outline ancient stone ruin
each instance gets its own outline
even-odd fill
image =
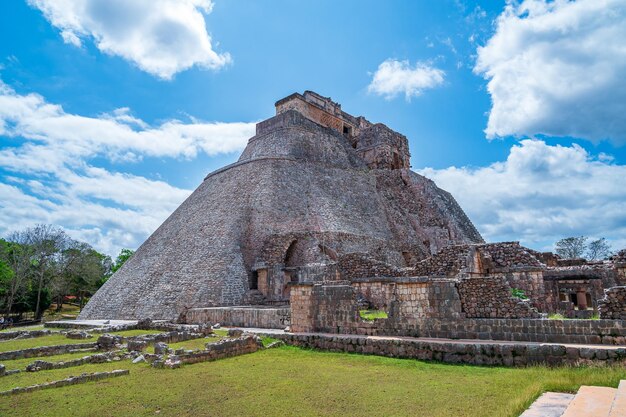
[[[257,134],[250,139],[238,162],[211,173],[186,201],[155,231],[128,262],[101,288],[84,309],[80,318],[134,319],[138,318],[175,319],[192,308],[227,305],[288,303],[292,283],[317,282],[340,278],[339,267],[346,257],[357,255],[396,268],[408,267],[452,244],[482,243],[483,239],[451,195],[437,187],[433,182],[409,169],[409,152],[407,138],[381,124],[373,124],[362,117],[354,117],[342,111],[340,105],[313,92],[292,95],[276,103],[276,116],[257,124]]]
[[[371,335],[391,335],[556,342],[622,344],[626,335],[626,328],[614,320],[624,320],[624,288],[626,284],[626,250],[607,261],[564,260],[553,254],[536,252],[515,242],[486,243],[451,195],[411,170],[407,138],[381,124],[347,114],[334,101],[309,91],[286,97],[276,103],[276,116],[257,124],[257,130],[237,162],[213,172],[90,300],[79,319],[139,319],[145,317],[191,323],[217,323],[246,327],[288,327],[295,332],[320,332]],[[549,312],[581,320],[599,314],[603,320],[572,322],[542,320]],[[381,314],[374,321],[362,316],[364,310]]]

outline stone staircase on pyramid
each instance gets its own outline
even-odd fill
[[[520,417],[626,417],[626,380],[622,380],[617,389],[608,387],[586,386],[582,386],[575,395],[571,394],[548,392],[539,397]]]

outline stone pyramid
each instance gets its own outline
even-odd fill
[[[451,195],[426,178],[410,170],[407,138],[382,124],[373,124],[362,117],[354,117],[342,111],[340,105],[309,90],[303,94],[294,94],[276,103],[276,116],[260,123],[238,161],[208,175],[203,182],[140,247],[131,259],[93,296],[80,315],[80,319],[175,319],[193,307],[288,302],[288,294],[282,290],[289,281],[341,279],[341,272],[335,265],[344,256],[355,253],[399,267],[409,266],[450,244],[481,243],[483,239]]]

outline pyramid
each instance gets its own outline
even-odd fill
[[[374,124],[361,117],[351,116],[329,98],[308,91],[303,94],[294,94],[276,102],[276,116],[257,124],[255,136],[250,139],[238,161],[209,174],[200,185],[139,248],[133,256],[97,291],[80,314],[79,319],[176,319],[190,308],[216,306],[289,302],[284,284],[295,281],[341,279],[341,271],[335,266],[344,256],[358,254],[398,267],[410,266],[451,244],[482,243],[483,239],[452,196],[428,179],[410,170],[408,142],[406,137],[381,124]]]

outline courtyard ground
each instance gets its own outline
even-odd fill
[[[538,367],[520,368],[505,368],[449,365],[411,360],[314,351],[285,346],[227,359],[184,366],[179,369],[154,369],[144,363],[134,364],[124,361],[31,373],[24,372],[0,378],[0,391],[15,387],[56,380],[83,373],[117,369],[130,369],[130,375],[96,382],[9,396],[0,397],[0,416],[58,416],[73,415],[116,416],[155,415],[268,416],[287,415],[302,416],[327,415],[360,416],[418,415],[423,416],[517,416],[544,391],[576,392],[580,385],[598,385],[616,387],[620,379],[626,378],[626,370],[617,367],[555,368]],[[47,336],[42,338],[21,340],[34,346],[48,344],[59,336]],[[23,368],[35,358],[3,362],[8,369]],[[71,354],[42,358],[55,361],[78,357],[82,354]],[[176,345],[193,348],[199,341],[188,341]],[[16,342],[0,342],[0,351],[4,351]]]

